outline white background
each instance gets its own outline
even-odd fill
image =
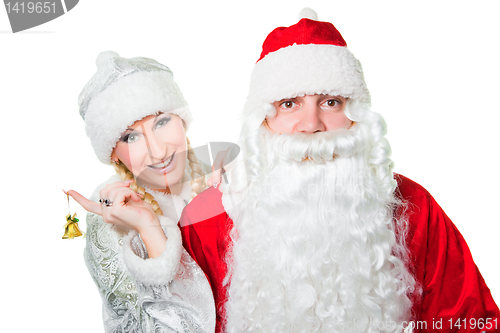
[[[78,113],[77,96],[96,69],[94,60],[101,50],[114,50],[124,57],[147,56],[169,66],[191,107],[195,120],[188,134],[195,147],[209,141],[237,141],[239,127],[237,116],[243,105],[252,68],[260,53],[261,44],[272,29],[296,23],[299,11],[307,5],[316,10],[320,19],[334,23],[346,40],[350,49],[362,62],[374,109],[385,116],[397,171],[418,182],[430,191],[457,226],[467,241],[477,264],[496,300],[500,304],[499,231],[500,180],[498,174],[500,55],[498,44],[500,26],[498,1],[269,1],[114,1],[83,0],[63,17],[21,33],[12,34],[6,13],[0,7],[0,108],[2,116],[2,234],[1,249],[3,266],[1,275],[2,299],[8,310],[3,310],[3,325],[14,322],[16,332],[46,328],[53,332],[102,332],[101,300],[83,262],[84,239],[61,240],[68,206],[61,189],[75,189],[88,196],[96,185],[113,173],[112,168],[98,163],[84,131],[84,124]],[[72,201],[70,211],[77,212],[85,229],[85,211]]]

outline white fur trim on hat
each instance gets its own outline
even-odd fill
[[[245,117],[262,122],[269,111],[262,107],[263,103],[271,103],[286,98],[290,98],[302,95],[326,94],[346,97],[361,103],[370,103],[370,97],[369,92],[365,83],[361,64],[347,48],[342,46],[309,44],[307,45],[294,45],[282,48],[267,55],[255,65],[251,78],[250,89],[244,111]],[[257,108],[263,113],[258,115],[249,113],[254,113]]]
[[[186,102],[183,97],[171,74],[165,71],[148,72],[143,71],[121,78],[91,100],[85,116],[86,130],[96,154],[101,162],[109,164],[112,151],[123,132],[136,121],[158,112],[171,113],[176,114],[185,121],[187,128],[192,121],[192,117]]]

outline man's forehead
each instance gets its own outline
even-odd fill
[[[318,94],[299,94],[291,95],[287,97],[282,98],[274,102],[280,102],[286,100],[303,97],[310,96],[329,97],[335,98],[339,98],[348,99],[348,97],[346,97],[340,94],[333,94],[322,93]]]

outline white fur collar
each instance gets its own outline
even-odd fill
[[[160,207],[163,212],[163,215],[167,217],[176,222],[178,222],[182,212],[185,206],[190,202],[191,198],[191,189],[190,180],[188,180],[183,183],[182,189],[180,195],[171,194],[160,192],[155,191],[148,188],[145,188],[147,192],[151,194],[154,198]]]

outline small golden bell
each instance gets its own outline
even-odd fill
[[[71,217],[70,213],[66,216],[66,220],[67,222],[64,227],[65,228],[65,232],[62,238],[63,239],[73,239],[74,237],[78,237],[83,235],[83,234],[80,230],[78,224],[79,219],[76,218],[76,213]]]

